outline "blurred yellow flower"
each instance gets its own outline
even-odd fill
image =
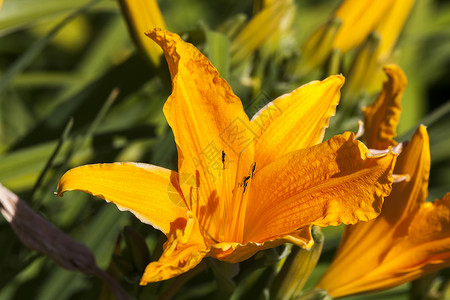
[[[403,0],[399,1],[394,1],[375,29],[373,36],[366,41],[357,54],[352,64],[349,74],[349,85],[346,86],[348,93],[356,96],[363,91],[367,91],[371,93],[375,92],[384,80],[383,67],[384,66],[395,62],[394,54],[394,47],[397,41],[399,35],[414,3],[414,0]]]
[[[344,53],[362,44],[372,32],[377,32],[380,37],[380,43],[378,46],[378,53],[376,57],[385,57],[390,55],[400,33],[414,3],[414,0],[382,0],[378,1],[364,0],[345,0],[335,11],[329,21],[320,27],[309,39],[303,47],[304,61],[313,67],[323,62],[335,48]]]
[[[231,61],[232,65],[238,65],[255,51],[259,47],[269,40],[275,38],[280,38],[280,32],[286,31],[286,27],[290,25],[292,18],[295,13],[295,5],[292,0],[279,0],[277,1],[265,1],[262,5],[261,10],[257,12],[255,16],[246,25],[233,40],[231,46]],[[276,46],[275,40],[272,44]]]
[[[130,34],[137,46],[149,59],[154,65],[158,65],[162,52],[159,47],[145,36],[145,32],[154,28],[158,28],[165,29],[166,27],[164,20],[156,0],[119,0],[120,6],[125,19],[127,23]]]
[[[326,273],[317,286],[326,290],[332,297],[337,297],[393,287],[450,265],[450,192],[443,199],[432,202],[426,202],[430,164],[429,141],[425,127],[421,125],[399,156],[394,170],[394,174],[407,174],[411,180],[394,183],[391,195],[386,198],[381,213],[376,219],[347,227],[335,258]],[[369,147],[379,149],[396,144],[394,140],[400,107],[400,99],[406,84],[406,78],[401,69],[395,66],[387,66],[385,70],[389,79],[384,85],[382,94],[373,105],[365,110],[365,117],[368,130],[365,137]]]
[[[207,255],[228,262],[239,262],[266,248],[274,247],[288,241],[303,247],[312,246],[311,225],[328,226],[342,223],[351,224],[376,217],[380,211],[383,199],[391,190],[393,165],[397,156],[391,152],[375,156],[349,132],[320,143],[329,119],[335,112],[344,80],[343,76],[332,76],[322,81],[314,81],[274,100],[264,107],[250,120],[244,112],[241,101],[235,96],[227,83],[212,65],[194,46],[183,41],[178,35],[166,31],[154,30],[147,33],[164,50],[172,78],[173,90],[164,107],[164,114],[173,131],[178,150],[178,173],[152,165],[136,163],[122,163],[87,165],[69,170],[61,179],[58,188],[58,196],[69,190],[81,190],[114,203],[121,209],[131,211],[142,221],[162,231],[169,238],[164,247],[164,252],[159,260],[148,265],[141,279],[141,284],[170,278],[192,269]]]

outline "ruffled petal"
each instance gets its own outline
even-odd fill
[[[65,173],[58,184],[57,193],[61,197],[65,191],[77,190],[85,192],[115,204],[122,210],[127,210],[131,212],[143,222],[151,225],[166,234],[168,233],[172,222],[180,218],[185,218],[187,209],[179,190],[177,173],[166,169],[151,165],[134,163],[114,163],[112,164],[102,164],[86,165],[72,169]]]
[[[209,252],[208,247],[200,231],[198,221],[192,213],[188,211],[184,219],[172,224],[168,239],[164,245],[164,252],[158,261],[150,263],[146,268],[140,282],[141,285],[146,285],[147,283],[166,280],[188,271],[198,265],[201,261]]]
[[[347,227],[335,258],[324,276],[317,286],[326,289],[332,295],[336,297],[371,290],[375,288],[388,287],[404,283],[400,278],[408,276],[417,276],[412,273],[407,275],[405,265],[401,266],[396,271],[393,264],[388,262],[387,256],[397,257],[400,261],[404,255],[397,252],[392,256],[392,250],[402,240],[408,240],[411,233],[411,224],[415,224],[416,215],[427,196],[428,179],[430,167],[430,156],[428,135],[424,126],[420,126],[410,141],[399,156],[394,170],[395,174],[410,174],[410,180],[394,184],[390,196],[385,199],[381,213],[379,217],[366,223],[360,223]],[[395,272],[406,273],[402,275],[394,275]],[[393,284],[398,277],[397,284]],[[386,266],[391,270],[385,270]]]
[[[450,265],[450,193],[447,193],[442,199],[423,203],[420,209],[411,222],[407,238],[403,240],[391,250],[386,258],[386,268],[390,268],[396,271],[398,278],[399,274],[421,269],[421,273],[430,272],[443,268]],[[388,266],[388,261],[393,266]],[[404,282],[408,281],[412,279],[408,278]]]
[[[375,218],[379,214],[383,200],[391,192],[392,176],[396,155],[390,152],[380,156],[374,157],[362,143],[354,140],[354,134],[347,132],[313,147],[292,152],[282,157],[256,173],[253,180],[247,213],[244,241],[263,241],[284,234],[288,234],[296,229],[310,224],[322,226],[337,225],[341,223],[350,224]]]
[[[218,72],[205,56],[201,54],[199,50],[192,45],[183,41],[178,35],[165,31],[156,29],[146,34],[159,44],[165,53],[172,79],[173,88],[172,93],[164,107],[164,114],[173,131],[178,149],[178,169],[180,177],[193,178],[193,184],[181,185],[185,195],[191,195],[192,200],[191,211],[204,211],[203,216],[215,216],[213,221],[199,220],[204,224],[208,223],[209,232],[215,232],[215,223],[219,222],[219,215],[213,213],[217,210],[217,203],[228,202],[220,196],[229,194],[229,187],[226,194],[222,192],[223,182],[229,182],[231,187],[235,180],[237,161],[241,160],[246,172],[253,161],[253,147],[255,135],[250,126],[250,122],[243,109],[240,99],[234,95],[227,82],[219,76]],[[191,193],[193,187],[197,192]]]
[[[338,254],[344,265],[350,261],[354,261],[363,252],[366,256],[373,251],[375,251],[374,255],[382,256],[391,248],[395,238],[402,236],[407,234],[410,223],[415,214],[427,197],[428,193],[428,182],[430,167],[430,160],[429,139],[425,126],[421,125],[398,158],[394,170],[394,174],[409,174],[410,180],[397,183],[394,184],[390,196],[386,198],[381,214],[377,219],[370,222],[347,226],[345,234],[341,243],[341,248]],[[365,264],[368,270],[372,269],[371,263]],[[372,248],[376,241],[379,247]],[[369,260],[375,263],[377,259]]]
[[[278,158],[294,150],[301,149],[315,145],[321,142],[323,138],[325,129],[328,128],[329,118],[334,115],[340,98],[340,89],[344,83],[344,76],[336,75],[338,76],[331,76],[322,81],[316,81],[306,84],[290,93],[282,96],[271,102],[259,111],[252,119],[251,123],[259,139],[255,142],[255,160],[259,168],[261,168]]]
[[[395,65],[390,65],[383,68],[389,80],[383,84],[383,88],[377,100],[371,105],[363,109],[366,130],[364,136],[367,147],[375,149],[386,149],[391,146],[398,144],[393,140],[396,136],[396,128],[399,121],[401,109],[401,99],[407,84],[407,78],[401,69]]]
[[[410,243],[416,244],[427,243],[443,239],[450,239],[450,193],[448,193],[440,200],[436,200],[433,202],[425,202],[423,204],[411,223],[409,230],[408,239]],[[450,242],[446,246],[450,251]],[[439,249],[433,249],[437,251]]]

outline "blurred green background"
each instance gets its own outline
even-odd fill
[[[176,279],[139,288],[137,284],[142,267],[135,262],[124,227],[129,225],[143,236],[154,260],[159,256],[164,239],[159,232],[141,223],[130,214],[91,196],[74,192],[61,199],[54,195],[59,178],[69,168],[88,163],[123,161],[145,162],[176,170],[177,158],[173,136],[162,114],[162,108],[171,91],[170,78],[165,62],[159,67],[152,66],[136,49],[127,31],[126,24],[116,1],[5,0],[0,11],[0,183],[15,192],[35,210],[72,237],[88,246],[95,255],[98,265],[114,274],[131,296],[140,299],[168,298],[174,294],[180,299],[210,299],[224,288],[236,298],[260,294],[276,260],[272,257],[283,249],[270,250],[241,264],[241,271],[229,287],[224,287],[218,275],[209,269],[190,279],[188,286],[179,287]],[[239,54],[247,45],[236,44],[236,35],[254,15],[254,3],[250,1],[225,0],[215,1],[167,0],[158,2],[168,28],[192,42],[209,57],[242,100],[250,115],[269,101],[303,83],[326,76],[326,68],[301,77],[292,74],[303,43],[316,28],[327,20],[340,1],[293,1],[290,11],[292,22],[275,44],[265,43],[245,54]],[[446,1],[417,0],[397,45],[398,63],[406,73],[409,83],[402,102],[403,109],[399,131],[400,141],[410,136],[420,122],[427,124],[430,136],[432,163],[429,200],[441,197],[450,190],[450,14],[450,4]],[[110,299],[110,295],[99,279],[64,270],[49,259],[24,247],[4,219],[0,217],[0,299]],[[444,289],[449,273],[443,272],[374,296],[352,297],[348,299],[420,299],[422,292],[443,297],[434,290]],[[355,130],[361,115],[359,108],[375,99],[376,95],[364,94],[351,112],[339,109],[326,136],[348,130]],[[311,288],[329,263],[337,246],[343,227],[325,229],[326,240],[322,257],[307,286]],[[206,261],[210,267],[217,262]]]

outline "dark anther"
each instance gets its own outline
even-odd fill
[[[256,166],[256,162],[254,162],[251,167],[251,172],[249,173],[251,173],[250,177],[253,178],[254,173]]]
[[[222,150],[222,159],[223,169],[225,169],[225,152],[226,151]]]
[[[252,177],[250,176],[245,176],[242,182],[243,189],[243,193],[245,193],[246,188],[248,184],[248,180]]]

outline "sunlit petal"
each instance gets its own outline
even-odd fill
[[[313,147],[292,152],[271,163],[255,174],[252,191],[247,212],[246,224],[253,224],[245,233],[245,241],[263,241],[277,235],[288,234],[296,229],[310,224],[322,226],[337,225],[341,223],[352,224],[362,220],[374,219],[379,213],[384,199],[390,193],[392,181],[392,172],[395,161],[395,155],[391,153],[378,157],[373,157],[364,145],[354,139],[354,133],[345,133]]]
[[[344,83],[344,76],[331,76],[322,81],[315,81],[307,84],[297,89],[290,93],[280,97],[271,102],[259,111],[252,119],[251,123],[258,137],[255,144],[255,160],[260,168],[291,151],[306,148],[322,142],[324,131],[328,126],[329,118],[335,114],[335,110],[340,98],[340,89]]]
[[[172,222],[180,218],[185,218],[187,209],[183,199],[179,192],[177,173],[172,171],[152,165],[131,163],[114,163],[112,164],[98,164],[81,166],[70,170],[64,174],[59,183],[57,190],[58,195],[62,196],[64,192],[74,190],[82,191],[116,204],[120,210],[129,210],[143,222],[149,224],[165,233],[168,233]]]

